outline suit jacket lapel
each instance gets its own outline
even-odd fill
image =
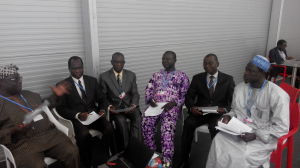
[[[88,81],[88,77],[87,79],[84,75],[83,78],[84,82],[86,97],[87,95],[87,101],[89,99],[90,93],[90,88],[91,88],[90,84],[92,84]]]
[[[127,71],[123,70],[122,81],[122,88],[124,92],[125,92],[125,91],[127,87],[127,79],[128,79],[127,75]]]
[[[73,77],[69,77],[69,79],[68,79],[72,86],[72,91],[77,97],[78,98],[82,101],[81,102],[85,104],[85,103],[80,96],[77,90],[73,79],[71,78]]]
[[[224,75],[223,77],[222,72],[219,71],[218,73],[217,82],[214,92],[213,97],[215,97],[220,91],[221,93],[222,84],[224,79]]]
[[[209,92],[207,85],[207,81],[206,76],[207,78],[207,73],[203,73],[205,74],[200,78],[202,79],[200,79],[204,87],[203,86],[205,94],[203,95],[208,95],[208,99],[209,97],[210,99]]]
[[[119,96],[120,94],[118,89],[120,89],[119,84],[117,82],[115,75],[113,71],[113,69],[111,69],[110,72],[110,76],[113,86],[111,86],[115,88],[113,90],[115,94],[115,95]]]
[[[68,80],[70,83],[72,87],[72,91],[76,96],[80,98],[80,96],[77,90],[73,79],[71,78],[73,77],[69,77]]]

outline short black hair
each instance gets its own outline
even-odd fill
[[[163,55],[163,56],[168,55],[172,55],[175,60],[176,60],[176,53],[173,51],[166,51]]]
[[[81,58],[82,57],[77,56],[73,56],[69,58],[68,63],[68,68],[70,69],[72,59],[73,60],[80,60],[83,65],[83,62]]]
[[[214,57],[215,61],[220,62],[218,60],[218,56],[217,58],[216,54],[210,53],[206,55],[205,58],[210,57]]]
[[[283,45],[284,43],[288,43],[285,41],[287,40],[281,39],[277,41],[277,46]]]
[[[120,56],[124,57],[124,55],[120,52],[116,52],[112,54],[112,61],[113,59],[114,58]]]

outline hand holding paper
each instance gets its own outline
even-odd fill
[[[205,114],[202,115],[210,114],[208,113],[214,113],[218,114],[218,110],[217,112],[218,108],[218,106],[212,106],[208,107],[198,107],[199,111],[201,111]]]
[[[233,116],[227,124],[226,124],[220,121],[218,121],[218,126],[216,126],[216,128],[224,132],[234,135],[240,135],[244,133],[251,133],[253,129],[236,118],[234,117]]]
[[[100,116],[100,115],[93,111],[94,112],[89,113],[86,120],[84,121],[79,121],[84,125],[89,125],[101,117],[104,113]]]

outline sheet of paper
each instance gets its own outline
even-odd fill
[[[88,119],[84,121],[78,120],[84,125],[89,125],[101,117],[100,115],[93,111],[90,113],[89,114],[87,118]]]
[[[158,104],[156,105],[158,106],[154,107],[149,106],[145,112],[145,116],[155,116],[160,115],[163,111],[162,107],[166,104],[168,103],[166,102],[160,102],[155,104]]]
[[[202,110],[203,113],[218,113],[217,110],[218,110],[218,106],[212,106],[210,107],[199,107],[199,110]]]
[[[236,135],[241,135],[234,132],[228,130],[218,126],[215,127],[215,128],[223,132],[225,132],[229,134]]]
[[[252,132],[252,128],[247,125],[236,118],[234,117],[232,117],[230,121],[226,124],[225,124],[220,121],[218,123],[218,128],[216,126],[217,130],[219,128],[219,130],[223,131],[224,129],[230,132],[234,133],[238,135],[242,135],[240,134],[247,132]]]

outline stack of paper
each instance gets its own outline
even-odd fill
[[[212,106],[210,107],[198,107],[199,110],[202,110],[204,116],[205,115],[211,113],[216,113],[217,115],[218,111],[217,113],[218,107],[219,106]]]
[[[163,111],[164,109],[161,108],[166,104],[168,103],[166,102],[160,102],[155,104],[158,104],[156,105],[158,106],[154,107],[149,106],[145,112],[145,116],[155,116],[160,115]]]
[[[232,117],[230,121],[226,124],[220,121],[218,122],[218,126],[216,126],[217,129],[224,132],[234,135],[240,135],[244,133],[251,132],[252,132],[252,128],[247,125],[236,118],[234,117]]]
[[[86,120],[85,121],[81,121],[80,119],[80,122],[84,125],[89,125],[101,117],[103,114],[101,116],[94,111],[93,111],[90,113],[89,114]]]

